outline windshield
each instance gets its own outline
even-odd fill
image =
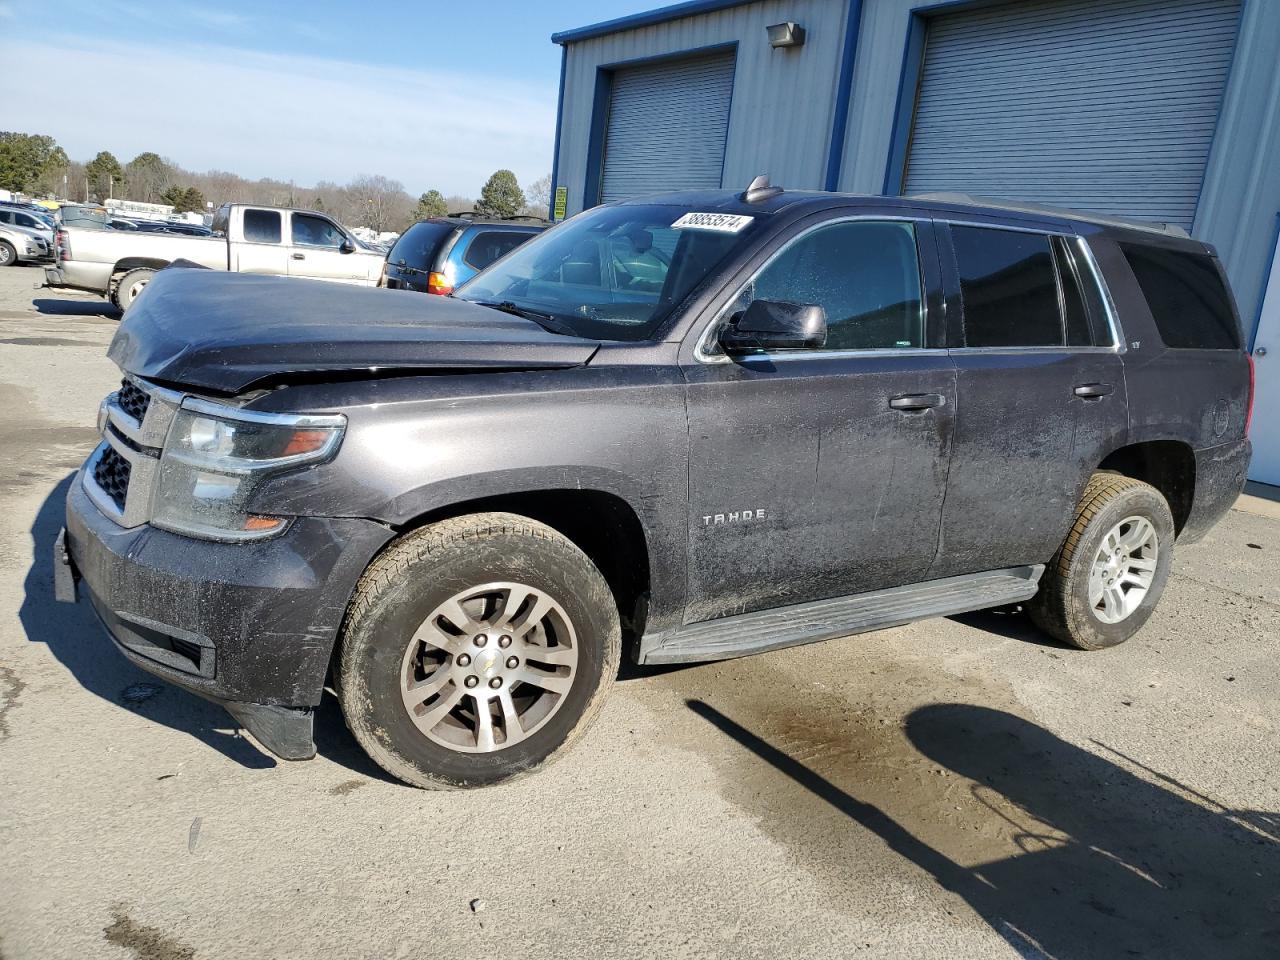
[[[568,332],[587,338],[632,341],[647,339],[705,277],[758,230],[763,218],[713,215],[695,216],[688,208],[665,205],[621,205],[596,208],[534,238],[467,283],[455,296],[462,299],[547,315]]]

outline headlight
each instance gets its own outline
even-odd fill
[[[332,459],[340,445],[347,418],[341,415],[290,415],[257,413],[188,397],[172,421],[161,456],[151,512],[154,526],[197,537],[220,540],[260,539],[282,531],[287,519],[250,514],[247,509],[248,501],[264,481],[279,474]]]

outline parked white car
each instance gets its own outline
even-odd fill
[[[34,233],[44,239],[49,250],[53,249],[55,238],[55,227],[52,218],[12,205],[0,203],[0,225],[19,228],[25,231]]]
[[[215,214],[212,237],[185,236],[174,234],[64,227],[57,234],[58,264],[46,270],[46,287],[88,290],[106,297],[125,311],[156,272],[179,258],[216,270],[315,279],[374,286],[380,277],[384,255],[361,244],[346,227],[317,211],[227,203]]]
[[[47,260],[52,257],[52,250],[45,239],[32,230],[0,222],[0,267],[12,266],[24,262]]]

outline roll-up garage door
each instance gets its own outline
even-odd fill
[[[600,201],[604,202],[672,190],[720,188],[734,72],[734,54],[730,53],[669,61],[618,70],[613,75],[605,147]]]
[[[957,191],[1175,223],[1191,228],[1234,47],[1240,8],[1239,0],[1039,0],[940,16],[929,21],[903,192]]]

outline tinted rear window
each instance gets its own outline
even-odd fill
[[[279,212],[266,210],[246,209],[243,216],[243,227],[244,239],[250,242],[279,243],[281,239],[281,216]]]
[[[395,243],[388,256],[388,262],[421,270],[430,270],[437,254],[444,241],[456,230],[453,224],[425,221],[421,221],[410,227]]]
[[[951,231],[959,275],[964,312],[964,346],[972,347],[1060,346],[1064,342],[1062,321],[1059,311],[1057,281],[1048,237],[1042,234],[967,226],[952,226]]]
[[[1148,304],[1161,338],[1166,346],[1173,348],[1209,349],[1239,349],[1241,345],[1239,331],[1230,297],[1216,263],[1210,256],[1135,244],[1119,243],[1120,247]]]
[[[464,263],[477,269],[483,269],[534,235],[528,232],[486,230],[477,232],[468,246],[463,258]]]

